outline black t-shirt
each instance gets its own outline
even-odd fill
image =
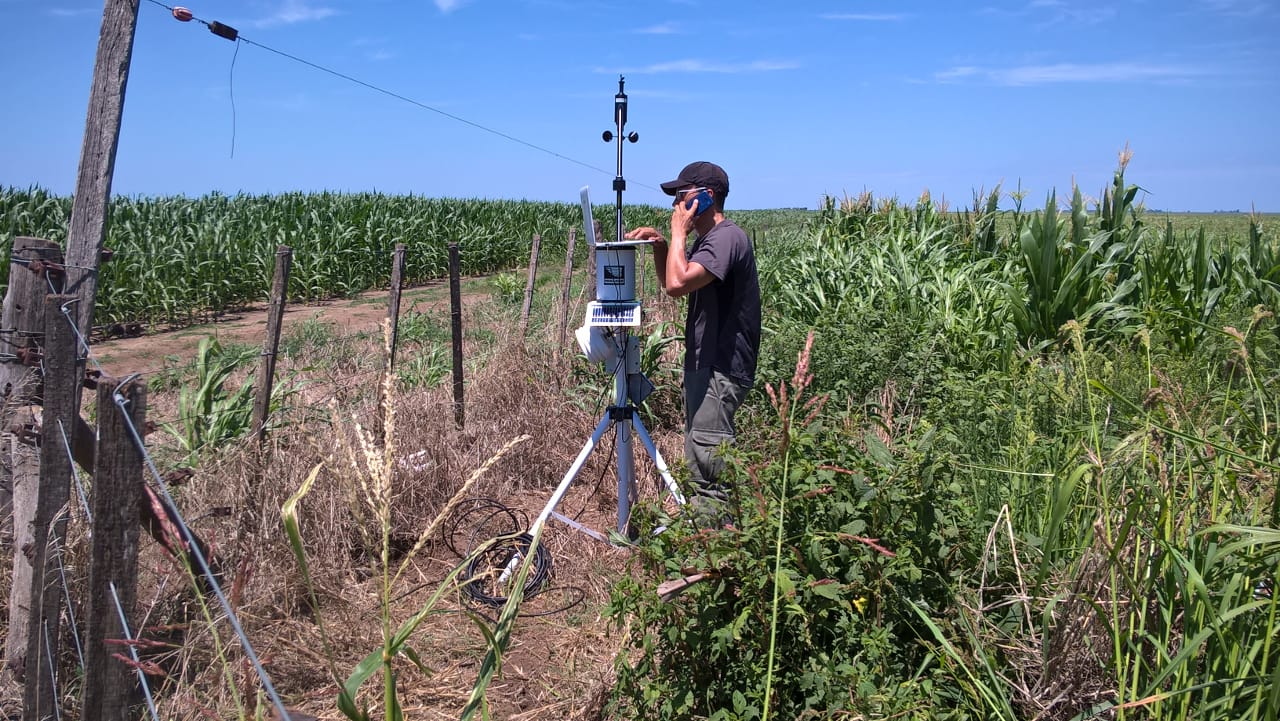
[[[752,244],[745,232],[730,220],[724,220],[695,242],[688,252],[688,261],[700,263],[716,279],[690,294],[685,332],[686,340],[685,370],[696,370],[710,367],[723,373],[744,385],[751,385],[754,381],[761,330],[761,302],[757,271]]]

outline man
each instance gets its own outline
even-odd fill
[[[699,517],[725,523],[727,490],[717,479],[725,464],[716,452],[721,443],[735,441],[734,414],[753,385],[761,331],[761,302],[753,245],[744,231],[724,216],[724,203],[730,189],[727,174],[720,166],[702,160],[687,165],[674,180],[662,184],[663,192],[674,197],[669,240],[653,227],[636,228],[625,235],[629,239],[653,240],[655,270],[659,283],[670,297],[689,296],[685,333],[684,383],[686,422],[685,453],[694,486],[693,508]]]

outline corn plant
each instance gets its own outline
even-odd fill
[[[1168,222],[1160,243],[1146,249],[1141,259],[1143,295],[1156,323],[1169,326],[1171,339],[1177,348],[1185,354],[1193,351],[1208,327],[1220,302],[1229,290],[1232,273],[1232,255],[1225,251],[1214,256],[1204,229],[1200,228],[1190,243],[1177,237],[1172,222]]]
[[[495,298],[501,303],[508,306],[519,306],[523,299],[526,280],[518,273],[510,272],[497,274],[491,279]]]
[[[1245,304],[1250,306],[1259,305],[1275,310],[1280,308],[1280,249],[1275,242],[1264,235],[1261,220],[1256,215],[1250,217],[1247,233],[1248,237],[1247,250],[1240,262],[1236,264],[1239,281],[1242,287]]]
[[[174,437],[191,458],[206,447],[218,445],[249,432],[254,401],[252,379],[246,379],[235,391],[228,391],[226,385],[233,373],[248,360],[256,355],[252,348],[243,348],[236,352],[226,352],[216,338],[209,336],[199,342],[193,365],[194,385],[182,387],[179,397],[179,422],[175,424],[166,423],[161,426]]]
[[[1042,212],[1033,216],[1020,238],[1018,260],[1024,281],[1023,289],[1011,288],[1013,321],[1024,341],[1034,345],[1054,341],[1063,325],[1072,320],[1105,331],[1123,330],[1123,326],[1137,316],[1136,310],[1129,304],[1139,280],[1131,271],[1135,250],[1124,240],[1130,236],[1114,227],[1102,229],[1087,235],[1089,229],[1083,200],[1078,187],[1074,190],[1069,218],[1061,219],[1055,193],[1050,193]]]

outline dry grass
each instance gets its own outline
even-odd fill
[[[314,617],[324,618],[339,675],[345,678],[357,662],[380,645],[376,523],[361,515],[347,466],[334,458],[336,433],[346,432],[344,418],[318,424],[316,407],[297,409],[297,421],[274,433],[264,466],[250,448],[229,449],[207,463],[181,493],[179,503],[199,534],[213,544],[226,569],[225,587],[251,640],[287,705],[323,719],[340,719],[334,703],[337,694]],[[566,374],[553,364],[551,354],[525,350],[520,343],[505,340],[483,370],[467,379],[466,428],[455,429],[450,386],[396,396],[398,462],[392,490],[393,549],[405,553],[468,475],[513,437],[528,434],[533,438],[497,462],[473,489],[473,496],[495,498],[531,519],[539,512],[598,421],[557,387]],[[553,590],[526,603],[522,619],[489,696],[496,718],[521,719],[599,718],[612,676],[612,659],[623,640],[601,616],[613,577],[624,571],[625,553],[554,524],[543,540],[554,560]],[[251,707],[255,682],[223,621],[210,628],[184,575],[155,548],[144,548],[139,596],[153,638],[177,628],[183,643],[161,658],[170,674],[160,710],[165,718],[225,718],[237,707]],[[427,674],[404,663],[398,682],[408,718],[455,718],[466,701],[486,648],[468,608],[456,597],[423,625],[411,643],[429,669]],[[607,435],[560,506],[561,511],[603,531],[614,525],[616,490]],[[395,593],[393,625],[415,613],[459,560],[440,534],[416,555]],[[279,509],[316,464],[328,462],[299,512],[320,607],[313,609],[282,532]],[[373,381],[344,391],[341,412],[368,425],[375,417]],[[680,457],[678,434],[654,434],[667,458]],[[640,478],[657,477],[644,453],[638,452]],[[458,529],[455,546],[469,546],[468,529]],[[646,482],[641,494],[652,498],[656,485]],[[212,633],[217,633],[225,652],[220,658]]]
[[[201,456],[194,477],[172,490],[182,514],[220,563],[223,587],[276,689],[289,707],[324,720],[340,719],[333,668],[343,681],[359,661],[381,645],[377,526],[353,491],[357,485],[334,440],[356,423],[377,429],[380,350],[375,332],[281,360],[276,377],[300,382],[264,453],[250,443],[229,446]],[[468,476],[514,437],[532,437],[494,463],[473,489],[472,497],[497,499],[524,520],[537,516],[598,422],[608,399],[573,387],[585,381],[607,388],[610,382],[598,368],[584,372],[576,352],[555,353],[548,343],[498,336],[476,357],[468,346],[468,364],[483,366],[466,378],[466,427],[455,428],[451,385],[395,395],[396,459],[391,501],[392,553],[406,553]],[[551,590],[526,602],[501,671],[487,692],[495,719],[599,719],[612,682],[612,660],[625,639],[601,616],[614,578],[625,572],[627,553],[552,523],[542,539],[555,564]],[[136,611],[140,637],[156,644],[140,651],[160,674],[151,677],[162,719],[251,718],[256,703],[268,711],[255,676],[213,597],[201,598],[181,564],[143,534]],[[453,592],[409,642],[429,670],[399,664],[398,690],[407,718],[456,718],[468,699],[487,646],[473,619],[498,610],[470,608]],[[475,546],[471,516],[458,528],[444,528],[415,555],[393,594],[392,626],[419,611],[460,558],[449,549]],[[607,532],[617,522],[612,434],[606,434],[558,509],[593,528]],[[318,463],[325,467],[298,511],[318,601],[314,608],[282,528],[280,508]],[[87,584],[87,528],[77,502],[69,529],[66,572],[75,598]],[[644,418],[668,464],[682,457],[680,425],[668,416],[679,400],[663,399],[660,418]],[[182,455],[167,433],[149,436],[148,448],[163,472]],[[642,498],[657,498],[658,474],[638,443],[635,451]],[[502,328],[511,324],[492,306],[477,303],[465,319],[467,327]],[[176,419],[176,389],[150,393],[148,418]],[[77,688],[66,684],[64,719],[79,719]],[[77,676],[69,634],[64,645],[63,679]],[[316,618],[323,619],[334,658],[327,658]],[[9,564],[0,564],[0,588],[8,589]],[[10,693],[0,688],[0,713]]]

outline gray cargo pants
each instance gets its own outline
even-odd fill
[[[691,475],[693,496],[689,500],[699,521],[713,521],[720,525],[727,521],[728,491],[718,479],[725,463],[717,451],[722,443],[733,443],[736,435],[732,417],[742,403],[749,389],[721,372],[708,368],[685,372],[684,383],[686,418],[685,455]]]

